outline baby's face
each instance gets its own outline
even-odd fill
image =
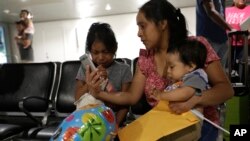
[[[167,68],[164,70],[168,70],[166,71],[165,71],[168,78],[169,78],[174,81],[178,81],[181,80],[184,75],[192,71],[193,71],[194,68],[190,66],[185,64],[180,60],[179,55],[178,53],[168,53],[167,56],[167,66],[166,64]]]

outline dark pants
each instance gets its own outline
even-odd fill
[[[211,124],[205,121],[203,121],[203,124],[201,132],[201,139],[200,137],[199,141],[216,141],[218,136],[218,128],[215,127]]]

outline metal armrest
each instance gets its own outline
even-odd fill
[[[41,97],[35,96],[28,96],[30,97],[25,97],[21,100],[19,102],[19,106],[20,110],[24,112],[28,117],[40,126],[42,126],[42,127],[46,125],[47,123],[48,116],[50,115],[53,107],[52,102],[52,101]],[[25,108],[25,105],[28,105],[29,101],[31,103],[32,100],[41,100],[42,102],[46,102],[43,104],[46,104],[48,106],[46,111],[45,112],[45,113],[42,120],[40,121],[32,115],[30,111]]]
[[[125,123],[124,121],[125,126],[134,121],[136,118],[132,111],[131,107],[130,105],[129,109],[128,114],[127,112]]]

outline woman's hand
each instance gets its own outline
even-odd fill
[[[199,105],[196,104],[199,103],[200,97],[201,96],[194,96],[196,95],[193,96],[189,99],[186,101],[179,102],[181,101],[176,102],[172,101],[173,102],[169,102],[169,107],[172,112],[177,114],[181,114],[190,110]]]

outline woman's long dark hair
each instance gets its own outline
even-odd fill
[[[186,25],[186,21],[184,16],[181,12],[180,9],[176,9],[171,3],[166,0],[151,0],[146,3],[138,10],[144,14],[147,20],[152,20],[157,26],[161,21],[166,20],[167,20],[168,24],[169,28],[168,26],[170,36],[169,37],[169,45],[170,47],[183,42],[187,37],[188,35],[188,31]]]

